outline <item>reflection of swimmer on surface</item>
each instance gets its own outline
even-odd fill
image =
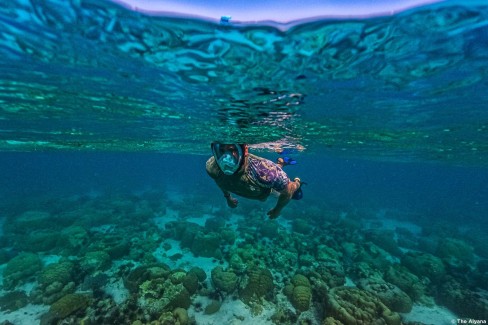
[[[296,178],[292,182],[288,177],[280,165],[269,160],[249,153],[247,144],[225,144],[214,142],[211,146],[213,154],[208,160],[206,164],[207,173],[212,177],[223,193],[229,207],[234,208],[238,206],[238,200],[230,195],[232,193],[250,199],[254,199],[263,201],[267,199],[272,190],[278,191],[279,195],[276,206],[266,213],[271,220],[279,216],[284,206],[292,199],[301,199],[302,193],[300,188],[301,184],[300,179]]]

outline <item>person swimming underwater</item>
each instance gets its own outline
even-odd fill
[[[231,195],[231,193],[250,199],[265,201],[274,189],[279,195],[276,206],[267,212],[270,219],[275,219],[280,215],[282,210],[288,203],[292,199],[301,199],[302,195],[301,188],[301,182],[298,177],[291,181],[280,165],[269,160],[249,153],[247,144],[227,144],[216,142],[211,143],[212,155],[206,162],[206,170],[208,174],[216,183],[223,193],[230,208],[236,208],[238,204],[238,200]]]

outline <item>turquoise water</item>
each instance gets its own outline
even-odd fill
[[[35,2],[11,1],[1,7],[2,66],[0,72],[2,113],[0,123],[2,149],[10,151],[67,149],[206,153],[208,144],[215,139],[263,143],[279,142],[289,146],[305,146],[309,151],[404,161],[445,161],[461,164],[485,165],[487,158],[487,116],[485,91],[487,80],[487,7],[479,4],[461,6],[456,2],[415,9],[392,16],[362,19],[311,21],[293,25],[221,25],[217,22],[148,16],[126,10],[106,2]]]
[[[488,5],[478,2],[447,1],[386,16],[295,21],[289,24],[232,22],[223,26],[218,20],[144,15],[104,1],[17,1],[0,4],[0,322],[53,324],[89,322],[95,324],[260,324],[354,324],[353,319],[365,319],[365,324],[452,324],[454,320],[488,320],[488,226],[487,222],[488,200]],[[291,178],[298,176],[306,181],[303,200],[290,202],[276,221],[266,219],[266,212],[275,205],[276,197],[258,203],[241,197],[237,209],[228,209],[220,191],[204,170],[214,140],[251,143],[251,152],[276,161],[276,148],[289,148],[297,164],[284,168]]]

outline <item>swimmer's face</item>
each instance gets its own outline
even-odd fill
[[[230,154],[234,157],[237,158],[238,156],[238,151],[235,144],[234,146],[233,144],[231,145],[223,145],[222,147],[222,151],[228,153],[226,154]]]
[[[216,143],[212,145],[213,153],[218,165],[223,172],[227,175],[231,175],[235,173],[240,167],[243,156],[243,154],[241,146],[237,144],[224,144]]]

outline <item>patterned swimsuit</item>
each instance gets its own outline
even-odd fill
[[[279,192],[283,191],[287,186],[289,182],[287,174],[282,170],[280,166],[267,159],[263,158],[250,154],[249,153],[248,160],[248,165],[245,172],[249,180],[257,186],[266,188],[273,189]]]

